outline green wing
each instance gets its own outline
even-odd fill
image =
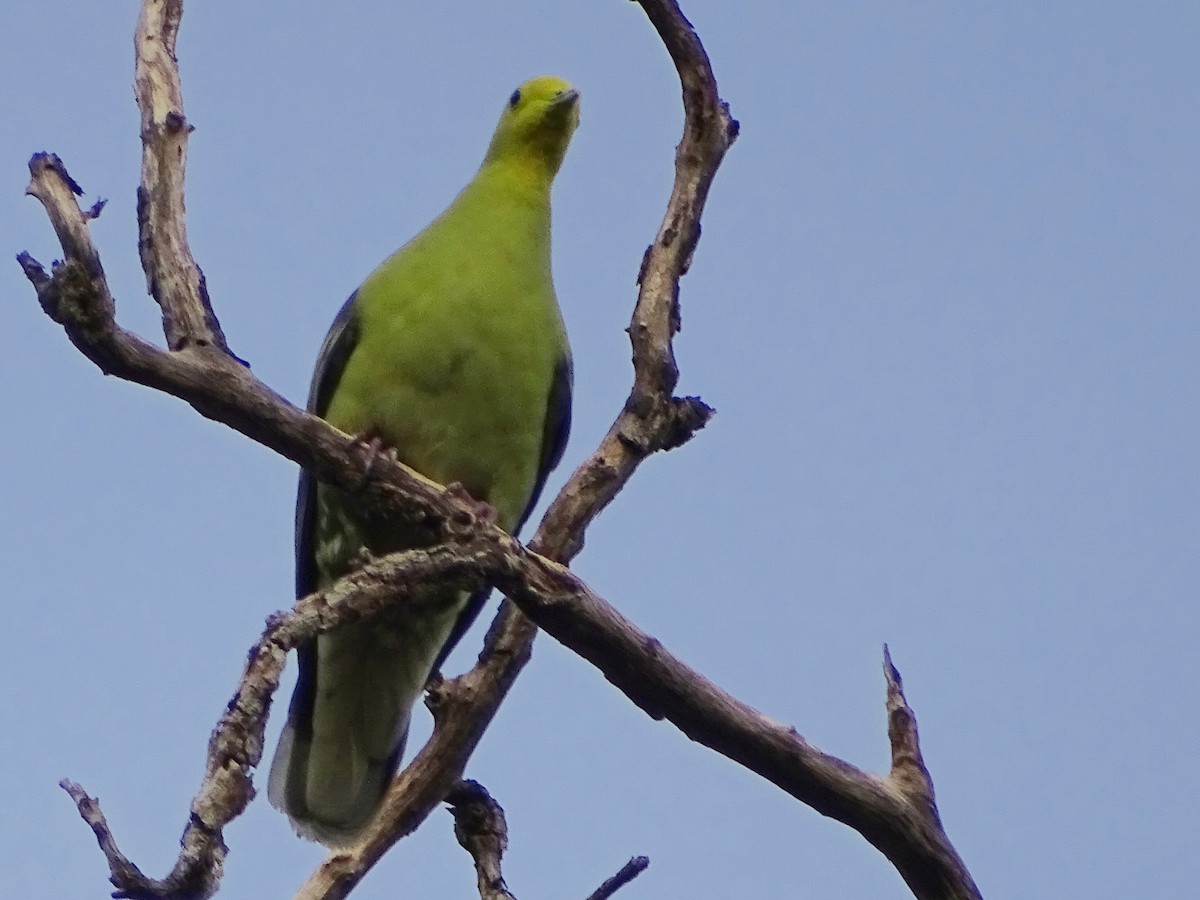
[[[561,460],[570,434],[573,385],[573,366],[570,356],[563,356],[557,364],[551,386],[543,429],[543,438],[538,473],[530,498],[512,533],[517,534],[535,507],[549,475]],[[449,654],[477,617],[491,592],[490,585],[472,595],[434,663],[433,671],[438,671]]]

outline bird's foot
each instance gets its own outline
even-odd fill
[[[398,456],[395,448],[385,443],[381,437],[373,432],[368,431],[354,435],[349,442],[350,447],[360,446],[364,449],[363,458],[363,468],[361,482],[356,489],[361,490],[365,487],[371,476],[377,460],[382,457],[398,462]]]
[[[468,505],[472,512],[473,522],[463,523],[468,524],[480,523],[486,525],[495,525],[497,521],[497,513],[494,507],[484,501],[475,500],[461,483],[454,482],[446,485],[446,492],[452,498]]]

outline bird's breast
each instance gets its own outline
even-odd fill
[[[558,333],[557,310],[551,306],[540,317],[530,310],[493,309],[446,314],[445,310],[414,308],[377,327],[366,328],[332,401],[327,417],[332,424],[351,433],[371,432],[396,449],[400,460],[440,483],[460,482],[473,496],[495,505],[502,525],[511,529],[521,514],[535,483],[550,385],[557,357],[555,343],[544,336]]]

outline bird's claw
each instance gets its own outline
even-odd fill
[[[446,485],[446,494],[454,499],[464,503],[470,507],[473,521],[464,524],[480,523],[486,525],[495,525],[497,521],[497,513],[494,507],[484,501],[476,500],[460,482],[454,482]]]
[[[364,432],[355,435],[350,439],[349,444],[351,448],[358,446],[364,449],[362,477],[357,489],[362,490],[368,482],[373,472],[376,461],[382,457],[398,462],[398,455],[395,448],[385,443],[380,436],[372,432]]]

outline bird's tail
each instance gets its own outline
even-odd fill
[[[438,614],[405,621],[403,629],[390,624],[353,623],[319,636],[316,643],[300,653],[300,676],[270,773],[268,795],[272,804],[288,815],[299,834],[335,848],[352,844],[378,808],[402,756],[412,710],[463,605],[443,604]]]

